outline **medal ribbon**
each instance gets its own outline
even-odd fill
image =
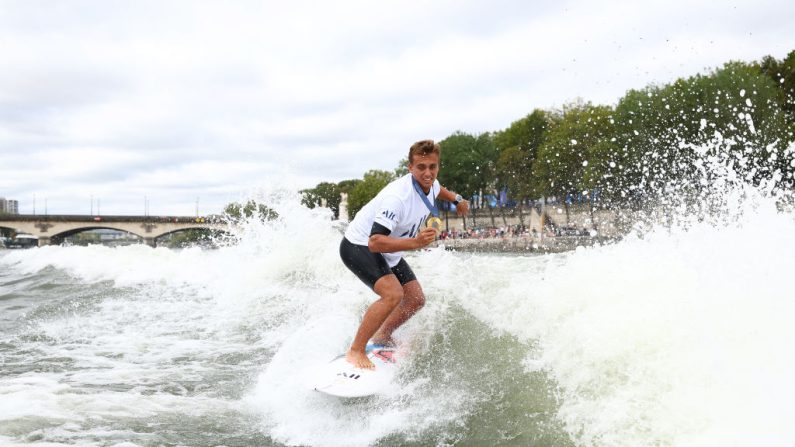
[[[438,217],[439,211],[437,207],[429,201],[426,194],[423,191],[418,181],[412,176],[412,180],[414,188],[417,192],[424,203],[434,217]]]

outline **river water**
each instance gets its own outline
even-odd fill
[[[424,286],[428,306],[396,334],[411,352],[394,385],[383,396],[345,401],[311,392],[305,385],[305,372],[345,350],[372,295],[337,259],[340,233],[324,210],[305,210],[289,199],[275,222],[246,226],[240,244],[213,250],[89,246],[0,251],[0,445],[193,446],[309,445],[314,446],[402,445],[627,446],[795,445],[792,403],[795,399],[795,369],[792,277],[795,265],[795,220],[765,201],[732,219],[684,226],[651,227],[611,245],[578,249],[564,254],[523,256],[455,253],[440,248],[411,254],[408,259]]]

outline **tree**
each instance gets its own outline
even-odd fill
[[[484,133],[477,136],[457,131],[440,142],[442,167],[439,174],[439,181],[448,188],[468,198],[494,188],[496,186],[495,171],[496,162],[499,154],[490,133]],[[475,207],[471,207],[474,219]]]
[[[600,184],[597,180],[602,171],[605,155],[599,152],[606,152],[608,147],[606,141],[613,139],[612,110],[609,106],[597,106],[579,101],[565,106],[559,113],[559,117],[550,128],[545,140],[538,150],[537,162],[532,166],[537,190],[544,195],[553,195],[563,200],[568,218],[569,212],[569,196],[583,193],[592,194],[592,189]],[[598,166],[591,166],[595,161]]]
[[[332,210],[335,219],[339,218],[339,208],[341,201],[340,188],[338,184],[327,182],[321,182],[314,188],[301,191],[302,195],[302,204],[310,208],[314,208],[317,206],[324,206]]]
[[[255,217],[262,221],[268,221],[278,218],[278,213],[266,205],[252,200],[250,200],[244,204],[236,202],[230,203],[224,208],[224,213],[231,221],[238,221]]]
[[[759,65],[760,72],[769,77],[781,90],[780,105],[786,116],[787,128],[785,140],[790,142],[795,141],[795,50],[793,50],[781,62],[770,56],[765,56]],[[779,187],[790,190],[795,189],[795,167],[792,160],[793,154],[778,157],[776,169],[782,174]]]
[[[795,123],[795,50],[793,50],[783,60],[779,61],[771,56],[765,56],[759,64],[759,68],[762,74],[770,77],[774,84],[778,86],[782,92],[780,107],[788,114],[788,123],[791,124]]]
[[[173,233],[163,239],[163,243],[172,248],[181,248],[198,245],[217,246],[217,241],[224,237],[224,232],[212,229],[193,228]]]
[[[493,186],[494,180],[494,168],[497,157],[497,151],[490,134],[486,133],[477,136],[457,131],[440,142],[441,152],[441,166],[439,177],[440,182],[465,197],[470,197],[489,187]]]
[[[337,184],[340,192],[348,194],[354,189],[354,187],[362,181],[361,179],[351,179],[342,181]]]
[[[498,177],[501,184],[508,188],[508,190],[518,201],[518,213],[521,224],[524,225],[523,205],[526,199],[530,197],[533,192],[531,180],[532,164],[534,160],[528,157],[527,153],[521,150],[519,146],[513,146],[502,150],[497,166]]]
[[[393,174],[389,172],[380,170],[370,170],[364,174],[363,179],[354,185],[348,196],[348,207],[349,213],[352,218],[390,182],[395,179]]]
[[[496,166],[496,175],[498,186],[507,187],[510,195],[518,200],[518,211],[520,222],[524,225],[523,207],[526,200],[536,195],[532,175],[532,166],[536,160],[538,148],[545,140],[550,124],[549,118],[545,112],[537,108],[530,114],[519,120],[515,121],[506,129],[495,133],[494,138],[495,145],[500,153]]]
[[[501,131],[495,132],[493,137],[495,146],[500,151],[513,147],[517,147],[528,154],[533,159],[535,155],[535,152],[544,140],[545,134],[549,127],[549,119],[546,112],[536,108],[532,113],[514,122],[507,128]]]
[[[780,107],[781,93],[777,86],[754,66],[738,62],[731,62],[707,75],[698,75],[660,87],[651,86],[639,91],[633,90],[619,101],[615,113],[617,145],[616,162],[622,170],[618,176],[623,180],[618,186],[623,197],[641,196],[647,199],[666,200],[672,197],[698,195],[704,188],[701,179],[710,184],[709,174],[704,171],[704,161],[717,157],[732,165],[740,176],[752,173],[757,180],[771,176],[772,170],[769,159],[782,159],[781,153],[792,136],[787,127],[784,113]]]
[[[404,157],[404,158],[400,160],[398,167],[394,169],[394,176],[397,178],[401,177],[409,173],[408,165],[409,165],[408,157]]]

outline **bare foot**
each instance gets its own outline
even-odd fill
[[[375,370],[375,365],[370,361],[365,352],[361,351],[357,351],[349,350],[346,354],[346,360],[357,368]]]

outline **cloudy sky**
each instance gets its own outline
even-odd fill
[[[21,213],[44,212],[45,202],[49,214],[88,214],[92,207],[104,214],[143,214],[147,200],[150,214],[194,215],[197,201],[202,214],[219,212],[224,204],[257,190],[283,184],[296,189],[360,176],[368,169],[393,169],[415,139],[441,139],[457,130],[474,133],[503,129],[535,108],[557,107],[578,97],[597,103],[612,104],[628,90],[703,72],[730,60],[756,60],[767,54],[782,58],[795,47],[795,3],[790,0],[660,1],[429,1],[179,1],[111,0],[77,1],[0,0],[0,196],[19,200]]]

